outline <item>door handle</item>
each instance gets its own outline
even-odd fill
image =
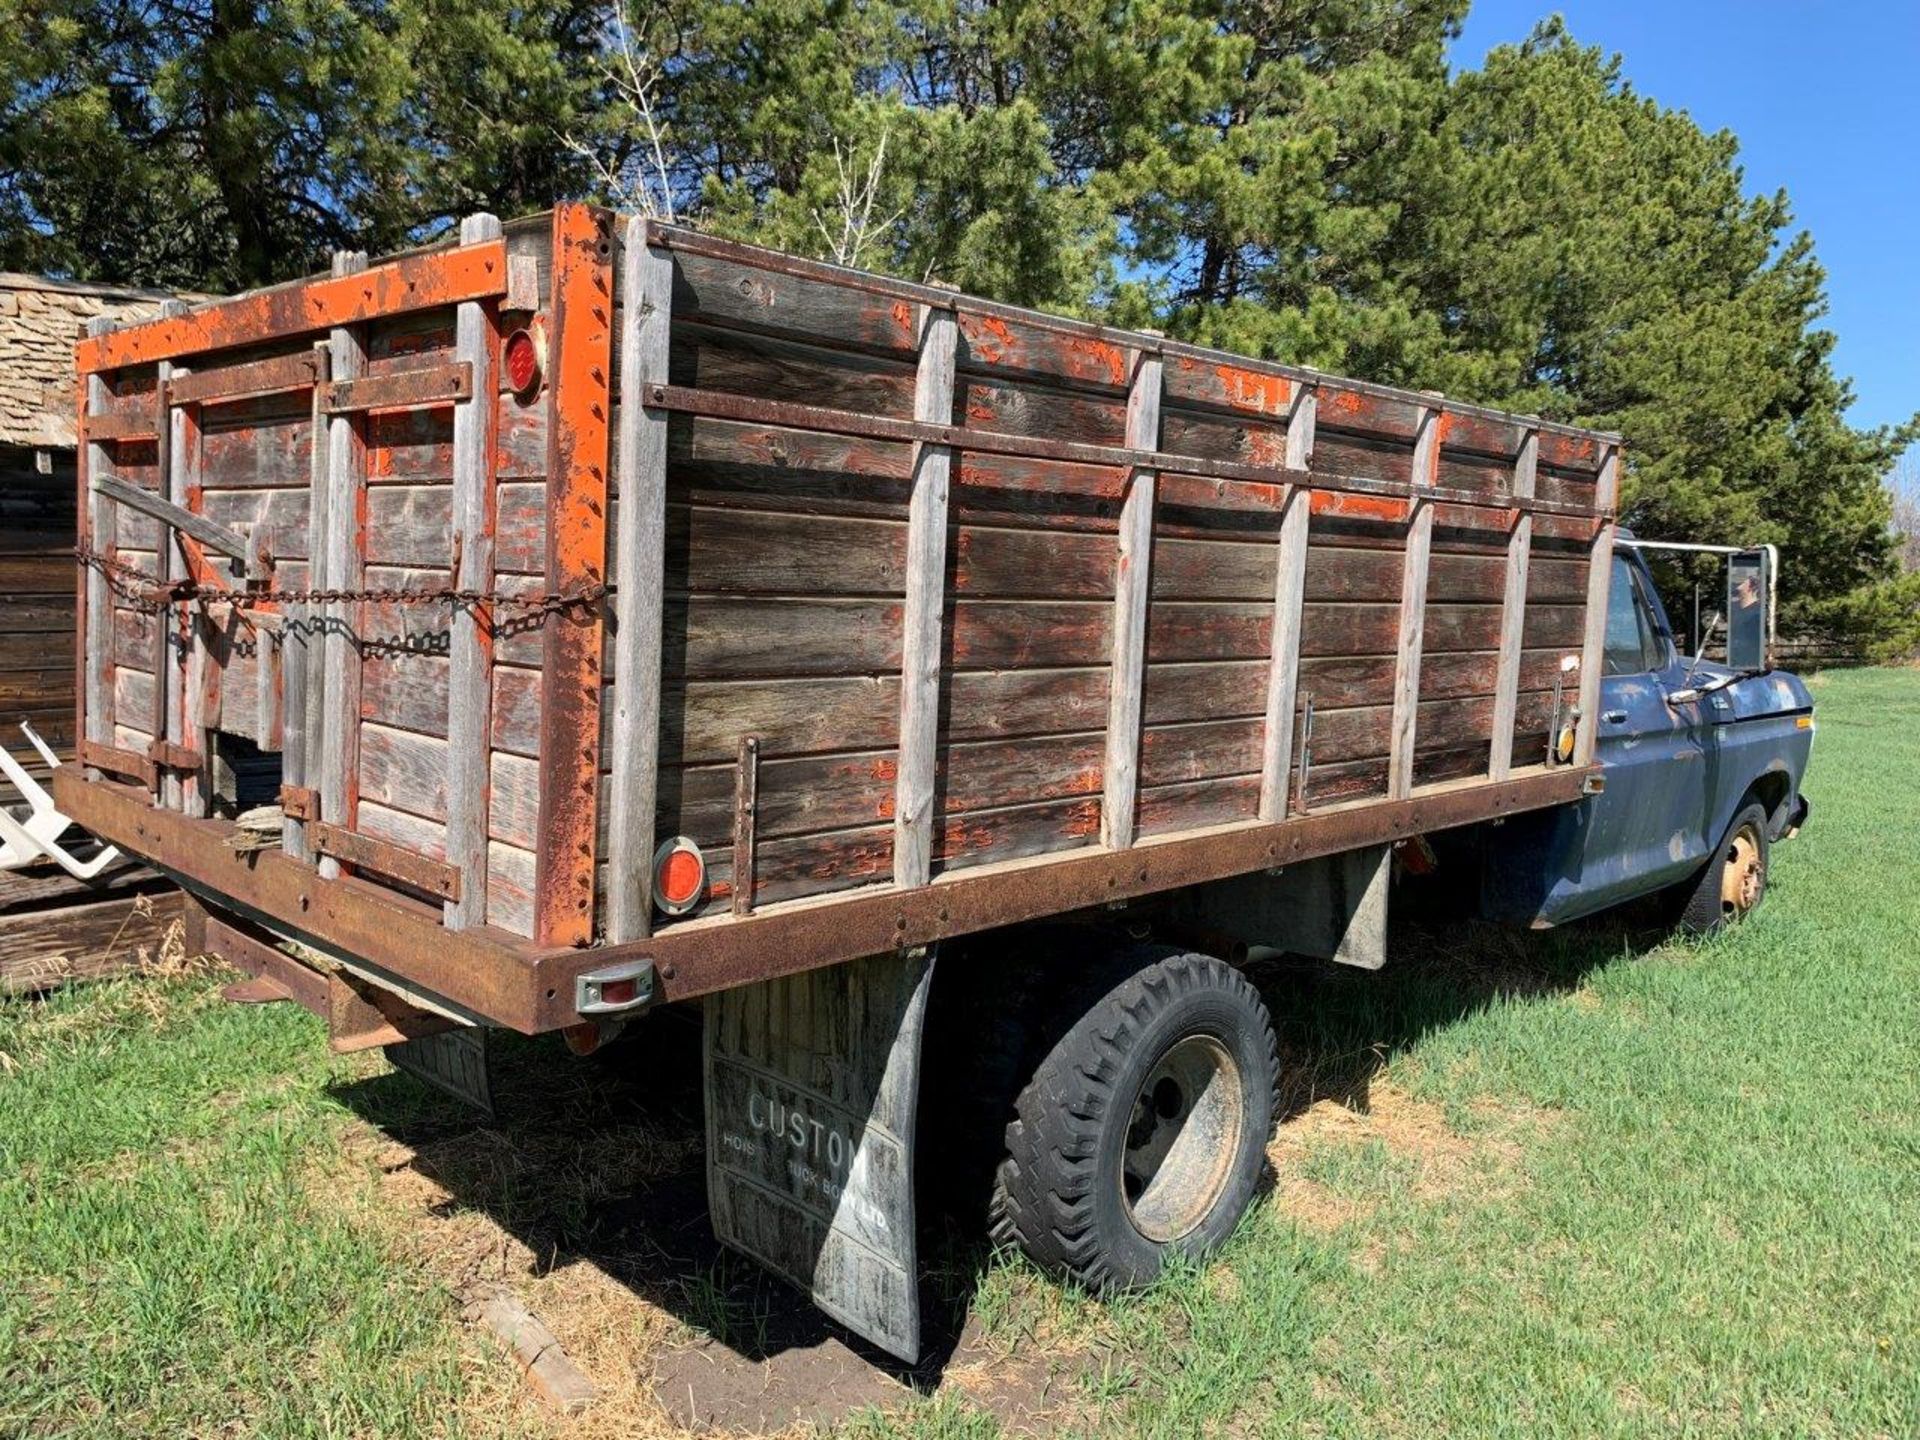
[[[1628,712],[1624,710],[1610,710],[1603,713],[1601,718],[1608,724],[1622,724],[1628,719]]]

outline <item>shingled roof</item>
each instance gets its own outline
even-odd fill
[[[171,292],[67,281],[34,275],[0,272],[0,444],[50,449],[71,448],[75,443],[73,346],[88,319],[107,312],[131,320],[151,316]]]

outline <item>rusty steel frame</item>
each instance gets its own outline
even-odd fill
[[[1259,466],[1163,451],[1010,434],[968,427],[912,421],[747,395],[657,383],[646,391],[651,407],[697,416],[902,443],[935,445],[1022,458],[1066,461],[1127,471],[1144,471],[1275,487],[1274,508],[1283,504],[1291,487],[1404,500],[1418,498],[1422,504],[1449,505],[1514,514],[1529,513],[1596,521],[1610,512],[1575,503],[1468,491],[1332,473]]]
[[[550,319],[552,419],[548,459],[546,584],[553,593],[583,593],[606,582],[613,361],[613,212],[598,207],[569,203],[554,210]],[[585,946],[593,941],[604,624],[602,607],[594,604],[555,618],[545,627],[539,753],[539,810],[534,892],[534,940],[551,946]]]
[[[652,960],[662,1000],[679,1001],[841,962],[1294,863],[1372,843],[1436,831],[1578,800],[1600,769],[1568,766],[1503,781],[1449,782],[1392,802],[1371,801],[1270,822],[1249,822],[1191,836],[1147,839],[1126,850],[1085,850],[951,872],[907,891],[880,885],[850,894],[689,922],[640,941],[585,949],[547,947],[487,926],[448,932],[434,911],[367,883],[322,881],[312,867],[274,850],[239,852],[226,845],[232,825],[153,809],[144,790],[55,771],[55,795],[65,813],[98,836],[140,855],[212,904],[263,917],[322,948],[357,958],[410,986],[525,1034],[576,1024],[573,980],[587,972],[631,960]]]
[[[82,340],[76,348],[76,366],[81,375],[133,365],[280,340],[393,315],[504,295],[509,271],[504,242],[490,242],[407,256],[349,275],[306,280],[210,303],[179,316],[163,317]]]

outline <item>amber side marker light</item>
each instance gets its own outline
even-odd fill
[[[653,895],[655,905],[667,915],[686,914],[699,903],[706,890],[706,869],[704,859],[697,845],[685,836],[664,841],[655,853],[653,867]]]

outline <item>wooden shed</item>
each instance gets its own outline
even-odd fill
[[[71,754],[75,713],[73,629],[76,501],[73,346],[86,321],[104,314],[133,321],[157,313],[168,292],[75,282],[19,273],[0,273],[0,741],[41,780],[48,770],[18,729],[23,719],[64,757]],[[83,885],[52,866],[0,873],[0,993],[39,986],[49,979],[109,967],[155,939],[177,900],[151,872],[126,863]],[[20,798],[0,779],[0,804],[15,805]],[[152,916],[134,913],[138,896],[151,896]]]

